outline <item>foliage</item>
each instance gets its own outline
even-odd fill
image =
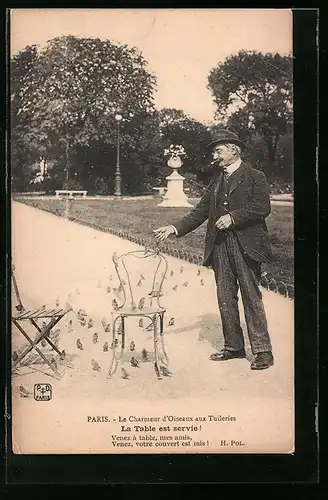
[[[254,147],[254,142],[261,140],[265,148],[265,169],[268,176],[274,175],[277,164],[277,154],[280,137],[289,136],[292,119],[292,101],[293,97],[292,70],[292,57],[268,53],[264,54],[254,51],[247,52],[242,50],[237,54],[229,57],[210,72],[208,79],[208,87],[212,92],[215,103],[217,107],[216,117],[224,120],[227,126],[249,144]]]

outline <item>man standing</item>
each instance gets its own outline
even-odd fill
[[[200,201],[191,212],[172,225],[158,228],[154,232],[157,239],[163,240],[172,234],[180,237],[194,230],[208,219],[205,242],[204,265],[212,267],[215,275],[219,308],[222,322],[224,341],[224,349],[211,355],[210,359],[214,361],[223,361],[239,358],[245,358],[244,338],[240,323],[238,304],[238,288],[240,288],[244,309],[248,335],[254,359],[250,369],[259,370],[268,368],[274,364],[272,349],[259,283],[261,272],[261,263],[270,260],[271,252],[269,237],[265,219],[271,212],[268,182],[263,173],[247,165],[241,160],[240,155],[245,146],[230,130],[218,130],[208,146],[212,150],[213,160],[212,164],[217,171],[217,175],[212,179]]]

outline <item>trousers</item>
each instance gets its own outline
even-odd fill
[[[225,240],[219,244],[214,244],[212,264],[217,286],[217,296],[223,331],[225,349],[232,351],[238,351],[244,349],[244,337],[240,322],[238,303],[238,289],[240,289],[244,310],[248,336],[253,355],[262,352],[273,351],[267,325],[267,321],[259,285],[261,273],[261,263],[255,261],[246,254],[241,247],[234,231],[227,231]]]

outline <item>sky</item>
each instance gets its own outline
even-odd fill
[[[263,52],[277,52],[283,55],[292,52],[292,10],[264,9],[26,9],[12,9],[10,17],[11,53],[13,55],[28,45],[37,44],[43,47],[49,39],[64,35],[69,35],[114,40],[140,49],[149,64],[148,69],[156,75],[158,84],[155,99],[155,106],[159,109],[165,107],[181,109],[191,117],[206,123],[213,123],[215,108],[211,92],[206,88],[208,75],[211,69],[224,61],[226,57],[236,53],[240,50],[255,50]]]

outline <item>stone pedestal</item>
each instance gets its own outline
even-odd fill
[[[183,182],[185,178],[179,174],[175,169],[170,176],[166,176],[167,182],[167,190],[162,202],[157,206],[164,207],[194,207],[188,201],[187,197],[183,190]]]

